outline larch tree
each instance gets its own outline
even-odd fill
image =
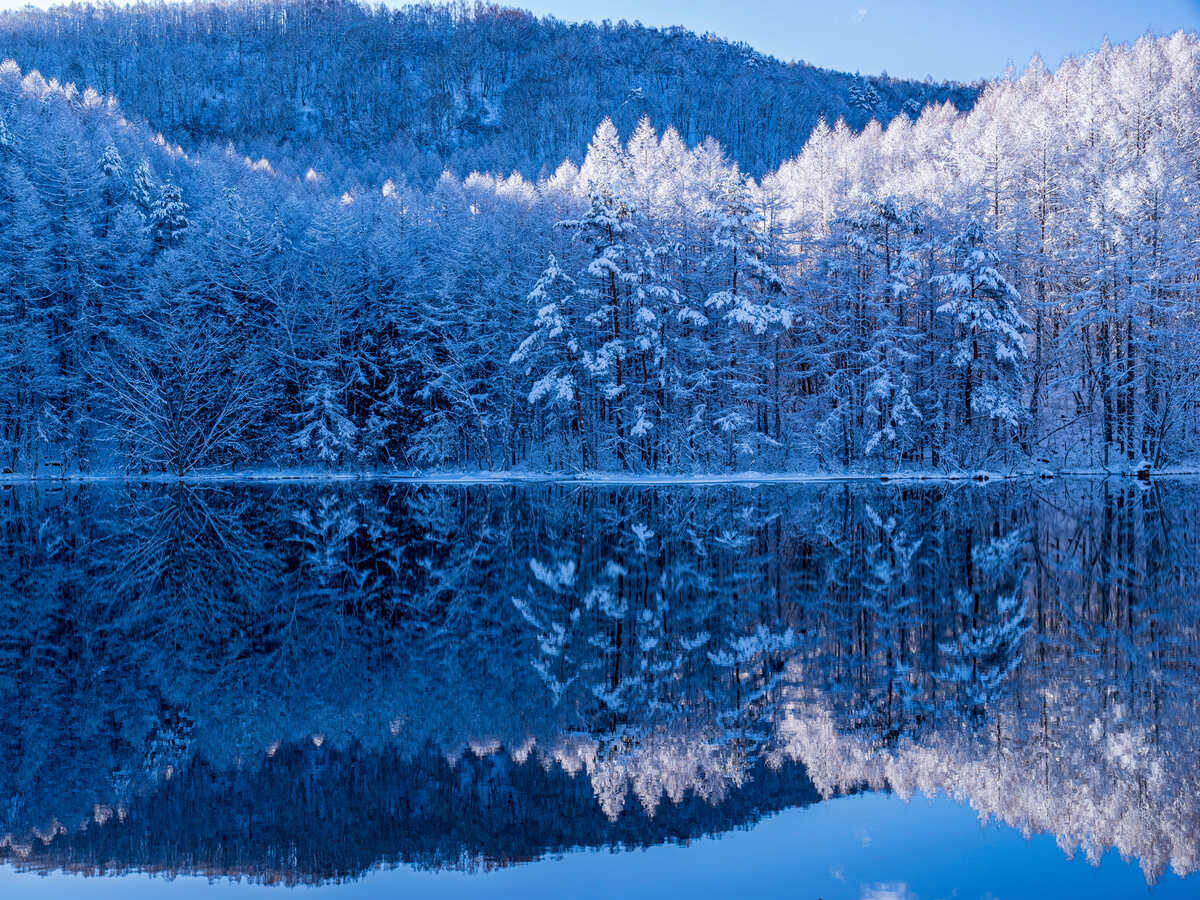
[[[1024,402],[1026,348],[1025,336],[1031,330],[1018,310],[1019,293],[996,269],[997,254],[989,247],[988,236],[981,224],[973,220],[945,249],[951,272],[933,277],[948,296],[937,311],[955,322],[954,340],[946,350],[945,368],[959,394],[959,420],[966,442],[977,441],[977,446],[966,443],[965,452],[973,462],[986,457],[996,450],[1008,457],[1019,439],[1028,415]]]

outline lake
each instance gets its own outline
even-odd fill
[[[333,896],[781,896],[823,898],[1200,896],[1200,518],[1200,480],[1078,479],[1032,481],[643,486],[538,484],[430,485],[380,483],[10,485],[0,494],[0,891],[6,898],[274,894],[316,886]]]

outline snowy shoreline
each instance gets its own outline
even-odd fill
[[[253,470],[233,472],[197,472],[180,476],[164,473],[143,475],[123,474],[75,474],[57,475],[18,473],[0,474],[0,486],[84,484],[176,484],[199,485],[259,484],[387,483],[423,485],[489,485],[550,484],[580,486],[695,486],[846,483],[859,482],[896,483],[971,483],[984,484],[998,481],[1119,478],[1137,480],[1156,480],[1199,477],[1200,468],[1178,467],[1141,473],[1131,470],[1086,469],[950,472],[929,471],[840,473],[806,472],[757,472],[672,474],[593,472],[569,473],[506,471],[476,472],[363,471],[317,472],[298,470]]]

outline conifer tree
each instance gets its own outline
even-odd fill
[[[1018,438],[1028,414],[1023,404],[1024,370],[1027,353],[1024,336],[1031,331],[1018,310],[1020,295],[996,268],[997,256],[989,247],[986,231],[974,220],[946,248],[952,272],[934,277],[934,281],[949,295],[937,311],[955,322],[954,340],[946,351],[947,374],[957,386],[961,424],[966,438],[992,442],[1006,452]]]

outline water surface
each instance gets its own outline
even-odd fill
[[[0,497],[0,888],[6,896],[255,893],[312,884],[331,894],[440,896],[650,895],[663,888],[705,896],[921,897],[1197,895],[1200,833],[1199,482],[1077,480],[970,485],[807,484],[721,487],[310,485],[10,487]]]

